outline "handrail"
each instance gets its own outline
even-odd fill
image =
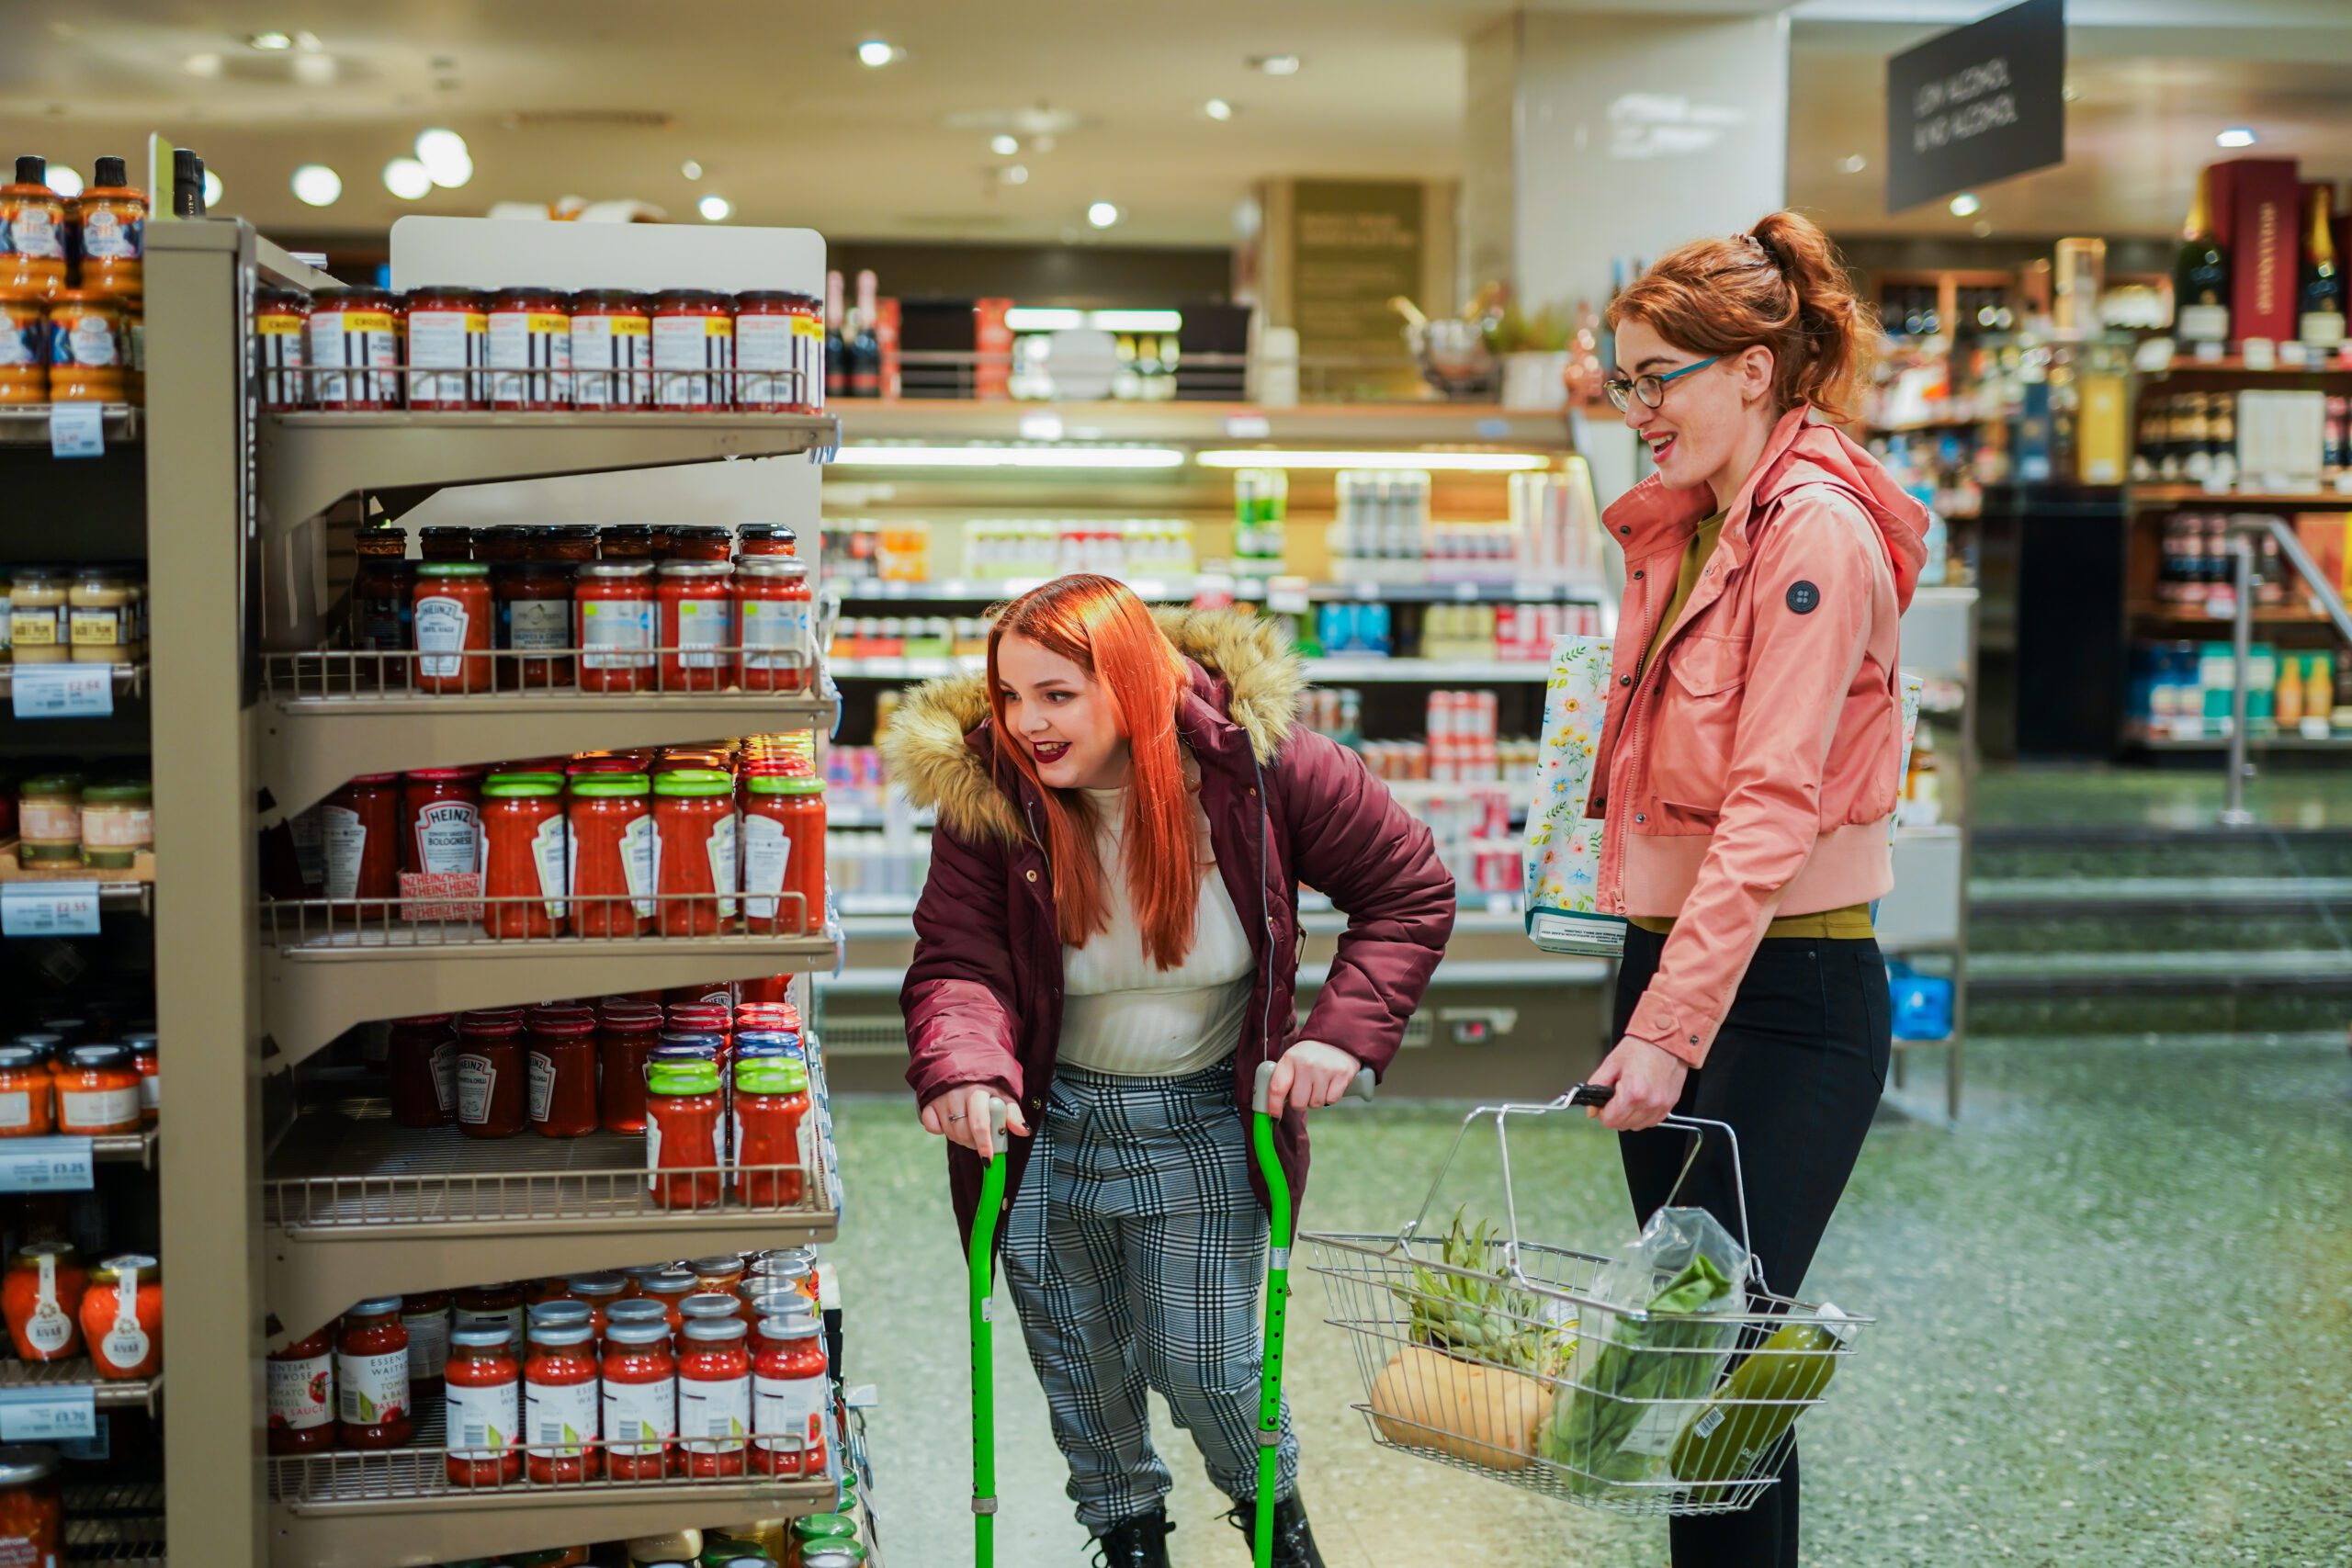
[[[2245,805],[2245,783],[2250,772],[2248,726],[2256,536],[2267,534],[2278,543],[2280,554],[2302,581],[2305,591],[2317,601],[2347,643],[2352,645],[2352,615],[2335,588],[2319,570],[2293,529],[2281,518],[2266,514],[2235,514],[2229,521],[2234,593],[2233,631],[2233,684],[2225,806],[2219,821],[2226,827],[2252,826],[2253,817]]]

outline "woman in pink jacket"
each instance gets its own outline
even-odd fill
[[[1644,1219],[1666,1200],[1688,1149],[1683,1135],[1656,1128],[1671,1111],[1725,1122],[1738,1131],[1752,1248],[1773,1293],[1796,1293],[1849,1174],[1883,1090],[1890,1047],[1889,989],[1870,909],[1892,885],[1890,839],[1900,763],[1899,625],[1924,558],[1925,513],[1871,456],[1835,429],[1873,327],[1822,231],[1785,211],[1731,239],[1692,242],[1658,261],[1610,307],[1619,370],[1606,387],[1658,470],[1606,511],[1605,526],[1626,558],[1625,593],[1590,811],[1606,821],[1600,879],[1600,906],[1629,917],[1611,1051],[1592,1079],[1616,1090],[1600,1119],[1618,1131],[1634,1205]],[[1674,1563],[1793,1568],[1798,1562],[1798,1468],[1792,1446],[1775,1484],[1749,1512],[1673,1521]],[[1737,1232],[1726,1160],[1701,1158],[1677,1201],[1705,1207]]]

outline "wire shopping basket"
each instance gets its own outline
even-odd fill
[[[1638,1305],[1600,1293],[1628,1275],[1610,1256],[1521,1240],[1509,1145],[1510,1121],[1605,1102],[1609,1090],[1581,1086],[1553,1103],[1482,1106],[1466,1116],[1418,1215],[1396,1235],[1301,1233],[1304,1267],[1328,1281],[1329,1323],[1349,1332],[1366,1396],[1361,1409],[1379,1444],[1578,1505],[1630,1516],[1681,1516],[1744,1511],[1775,1483],[1799,1416],[1824,1400],[1838,1362],[1872,1319],[1769,1293],[1752,1258],[1736,1133],[1721,1122],[1670,1115],[1662,1124],[1691,1134],[1690,1153],[1665,1203],[1671,1207],[1707,1136],[1726,1141],[1747,1275],[1716,1292],[1731,1311],[1677,1311],[1677,1283],[1634,1265],[1632,1277],[1650,1280]],[[1424,1234],[1430,1205],[1473,1126],[1491,1119],[1500,1151],[1506,1228]]]

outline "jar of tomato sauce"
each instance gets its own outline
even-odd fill
[[[488,306],[489,400],[493,411],[548,412],[568,405],[571,397],[571,326],[568,296],[550,288],[512,288],[497,290]]]
[[[529,1123],[542,1136],[563,1138],[583,1136],[597,1130],[600,1122],[597,1097],[597,1063],[593,1014],[565,1015],[539,1010],[531,1014],[528,1026]]]
[[[821,1474],[825,1472],[825,1413],[831,1402],[829,1366],[820,1325],[810,1321],[776,1318],[761,1324],[762,1344],[753,1363],[753,1437],[750,1456],[752,1472],[786,1477]]]
[[[408,536],[404,529],[384,526],[365,529],[355,537],[356,564],[351,590],[350,635],[355,650],[403,653],[413,646],[413,566],[406,558]],[[377,673],[375,666],[390,666],[395,661],[358,661],[368,673]]]
[[[481,790],[483,770],[476,766],[418,770],[401,775],[401,848],[402,870],[424,874],[479,874],[482,868]]]
[[[661,901],[659,919],[661,933],[671,936],[715,935],[733,921],[739,874],[733,776],[714,769],[686,769],[662,774],[652,781],[660,849],[658,884]]]
[[[799,1130],[810,1106],[806,1069],[790,1056],[741,1055],[732,1063],[733,1080],[731,1158],[737,1197],[746,1204],[771,1211],[797,1206],[802,1200],[807,1187]]]
[[[125,1033],[124,1042],[131,1053],[134,1067],[140,1077],[141,1111],[142,1125],[151,1129],[159,1124],[161,1094],[159,1038],[153,1031],[137,1031]]]
[[[599,693],[631,693],[652,689],[656,678],[655,633],[658,619],[653,569],[650,562],[629,559],[605,559],[579,566],[574,584],[575,644],[581,650],[579,683],[582,690]]]
[[[657,1055],[647,1066],[647,1134],[648,1187],[655,1203],[669,1210],[717,1209],[722,1201],[721,1083],[718,1065],[703,1060],[666,1060]]]
[[[398,296],[378,288],[356,287],[314,295],[307,320],[307,360],[311,369],[311,406],[334,412],[373,412],[396,408],[400,405],[401,301]]]
[[[562,933],[567,923],[568,841],[560,781],[525,775],[492,776],[483,786],[483,819],[486,861],[484,929],[495,937],[546,937]]]
[[[46,1135],[53,1130],[53,1079],[40,1051],[31,1046],[19,1043],[0,1046],[0,1138]]]
[[[602,1416],[607,1472],[616,1480],[651,1480],[667,1474],[672,1439],[676,1434],[676,1363],[672,1353],[670,1327],[666,1322],[615,1322],[605,1329],[601,1365]]]
[[[825,810],[822,782],[810,778],[755,774],[745,781],[742,830],[746,931],[766,934],[813,934],[823,931],[826,918]]]
[[[42,1446],[0,1446],[0,1561],[48,1567],[63,1562],[63,1508],[59,1480],[60,1461],[55,1450]]]
[[[662,1021],[660,1010],[649,1004],[609,1004],[600,1014],[598,1042],[601,1079],[602,1124],[607,1132],[641,1133],[645,1126],[644,1065],[658,1043]]]
[[[737,407],[745,412],[801,412],[800,381],[795,364],[795,295],[779,291],[745,291],[734,296],[734,336],[738,372]]]
[[[4,1316],[18,1359],[31,1363],[67,1359],[80,1353],[82,1342],[77,1314],[86,1285],[86,1272],[73,1244],[62,1240],[29,1243],[17,1252],[0,1286],[0,1316]]]
[[[642,1299],[654,1303],[662,1308],[667,1327],[674,1335],[684,1324],[683,1303],[696,1292],[697,1282],[691,1271],[671,1266],[638,1281],[635,1286]]]
[[[606,1330],[608,1308],[622,1298],[628,1287],[627,1280],[617,1271],[605,1270],[572,1276],[566,1284],[570,1298],[586,1305],[591,1309],[592,1328],[600,1338]]]
[[[540,528],[536,531],[526,556],[528,559],[560,562],[572,567],[598,559],[599,528],[587,525],[559,525]]]
[[[461,1132],[476,1138],[503,1138],[519,1134],[525,1122],[526,1074],[521,1023],[512,1018],[469,1013],[460,1017],[456,1064],[456,1119]]]
[[[668,558],[677,560],[726,563],[731,559],[729,533],[723,525],[679,525],[670,529],[671,544]]]
[[[447,1474],[451,1484],[465,1486],[495,1485],[516,1480],[521,1473],[522,1365],[506,1333],[498,1327],[458,1328],[451,1336],[449,1359],[445,1369]]]
[[[598,529],[598,558],[605,560],[650,562],[653,560],[653,530],[649,526],[639,525],[606,525]]]
[[[334,1447],[336,1434],[336,1399],[334,1377],[334,1325],[331,1324],[266,1356],[267,1450],[273,1455],[302,1454]]]
[[[736,530],[736,548],[738,557],[797,557],[797,533],[788,524],[741,524]]]
[[[427,561],[418,566],[413,599],[413,626],[417,654],[413,684],[418,691],[439,694],[487,692],[493,688],[492,649],[496,615],[488,565],[478,561]]]
[[[311,400],[305,348],[311,301],[309,293],[292,288],[264,287],[255,290],[254,330],[261,407],[267,412],[286,412],[308,406]]]
[[[445,412],[480,410],[485,406],[484,367],[488,358],[489,323],[486,297],[475,289],[454,287],[431,287],[411,290],[406,297],[406,343],[410,369],[407,378],[408,406],[412,412]]]
[[[525,657],[500,660],[499,682],[502,687],[537,692],[571,687],[575,680],[573,660],[569,655],[574,615],[572,568],[564,562],[527,557],[499,572],[494,581],[498,624],[498,646]]]
[[[621,288],[576,291],[570,300],[571,352],[577,405],[582,409],[624,410],[642,408],[651,400],[652,385],[650,306],[646,296]]]
[[[497,1327],[519,1350],[526,1310],[521,1288],[513,1281],[481,1285],[458,1291],[455,1301],[456,1328]]]
[[[746,1438],[752,1428],[752,1367],[743,1323],[732,1314],[687,1320],[681,1331],[678,1362],[678,1430],[684,1473],[696,1477],[733,1476],[746,1473]]]
[[[448,1123],[455,1119],[455,1082],[457,1044],[452,1014],[429,1014],[392,1020],[387,1043],[390,1114],[396,1124],[412,1127],[432,1127]]]
[[[345,1313],[336,1342],[335,1381],[338,1395],[339,1439],[344,1448],[374,1450],[400,1447],[410,1441],[413,1429],[412,1397],[408,1380],[407,1333],[401,1321],[401,1297],[389,1296],[360,1301]]]
[[[673,560],[662,564],[656,595],[659,604],[661,649],[660,689],[666,692],[715,692],[736,663],[732,646],[733,602],[730,588],[732,568],[723,562]]]
[[[153,1256],[128,1253],[107,1259],[92,1271],[78,1314],[94,1368],[101,1380],[131,1381],[153,1377],[161,1367],[164,1296],[158,1260]]]
[[[108,1043],[70,1048],[56,1074],[58,1132],[65,1135],[93,1136],[135,1133],[141,1129],[140,1079],[128,1047]]]
[[[591,1345],[592,1329],[583,1322],[533,1325],[529,1355],[524,1368],[524,1420],[527,1473],[537,1483],[578,1483],[601,1472],[601,1453],[596,1446],[600,1418],[597,1361]]]
[[[557,1294],[535,1303],[526,1311],[526,1332],[532,1339],[537,1340],[544,1328],[579,1326],[594,1330],[594,1311],[587,1303],[571,1298],[568,1294]],[[541,1284],[560,1292],[568,1289],[563,1280],[540,1280]]]
[[[696,1276],[698,1291],[704,1293],[730,1295],[745,1276],[746,1269],[742,1256],[731,1253],[690,1259],[686,1266]]]
[[[656,829],[649,778],[641,773],[585,774],[571,781],[568,824],[571,848],[571,915],[576,931],[584,937],[634,937],[651,931],[655,913]]]
[[[320,808],[326,897],[331,902],[330,917],[333,921],[378,924],[389,918],[385,901],[397,897],[401,847],[400,817],[401,774],[390,773],[356,775],[328,797]]]
[[[401,1314],[402,1323],[409,1335],[409,1363],[412,1394],[419,1399],[439,1395],[443,1391],[453,1324],[452,1295],[447,1291],[432,1291],[405,1296]]]
[[[744,690],[799,694],[811,686],[815,664],[814,603],[804,563],[791,557],[751,555],[736,563],[733,587],[740,626],[739,682]]]
[[[729,296],[717,291],[682,288],[661,291],[652,300],[650,330],[656,406],[662,409],[699,412],[724,412],[733,405],[734,350],[732,305]]]
[[[472,560],[475,530],[468,525],[434,525],[422,529],[419,536],[420,557],[424,562],[460,562]]]

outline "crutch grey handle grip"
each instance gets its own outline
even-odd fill
[[[992,1138],[1001,1140],[1005,1136],[1009,1114],[1009,1104],[1002,1099],[992,1096],[989,1099],[987,1114],[989,1131]]]
[[[1261,1114],[1269,1114],[1270,1088],[1276,1063],[1271,1060],[1261,1063],[1256,1070],[1251,1102],[1253,1111]],[[1351,1098],[1366,1103],[1371,1103],[1374,1097],[1375,1078],[1373,1069],[1367,1066],[1360,1069],[1344,1093],[1342,1098]]]

